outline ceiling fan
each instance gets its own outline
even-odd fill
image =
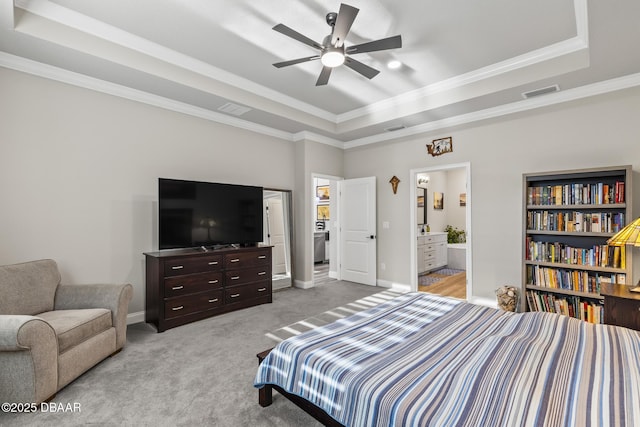
[[[279,24],[273,27],[274,30],[321,51],[316,55],[272,64],[279,68],[320,59],[323,67],[315,86],[327,85],[332,69],[343,64],[371,80],[379,71],[350,57],[356,54],[398,48],[402,47],[402,42],[400,34],[395,36],[351,46],[345,47],[344,42],[360,9],[342,3],[338,13],[331,12],[326,15],[326,23],[332,27],[331,34],[327,35],[321,44],[314,41],[283,24]]]

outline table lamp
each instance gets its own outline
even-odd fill
[[[607,244],[614,246],[618,246],[631,245],[635,246],[640,247],[640,218],[637,218],[636,220],[626,226],[621,230],[609,239],[607,240]],[[640,281],[635,287],[629,289],[630,291],[635,292],[640,292]]]

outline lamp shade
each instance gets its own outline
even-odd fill
[[[626,226],[621,230],[609,239],[607,241],[608,245],[617,246],[631,245],[640,247],[640,218],[637,218],[636,220]]]

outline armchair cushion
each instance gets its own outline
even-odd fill
[[[0,402],[42,402],[96,364],[121,349],[126,341],[126,318],[133,291],[131,284],[107,285],[62,285],[56,263],[50,259],[19,264],[0,266]]]
[[[59,310],[42,313],[38,316],[51,325],[55,331],[58,341],[58,353],[62,354],[70,348],[74,347],[92,337],[112,327],[112,323],[111,312],[106,309],[82,309],[78,310]]]
[[[61,279],[56,263],[52,260],[41,260],[24,263],[4,266],[0,266],[0,310],[0,314],[36,315],[40,313],[53,310],[55,293]]]

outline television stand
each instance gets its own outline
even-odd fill
[[[212,249],[205,251],[198,249],[155,252],[145,253],[146,261],[146,298],[145,321],[154,324],[159,332],[191,322],[248,307],[272,302],[271,246],[256,246],[248,248],[230,248]]]

